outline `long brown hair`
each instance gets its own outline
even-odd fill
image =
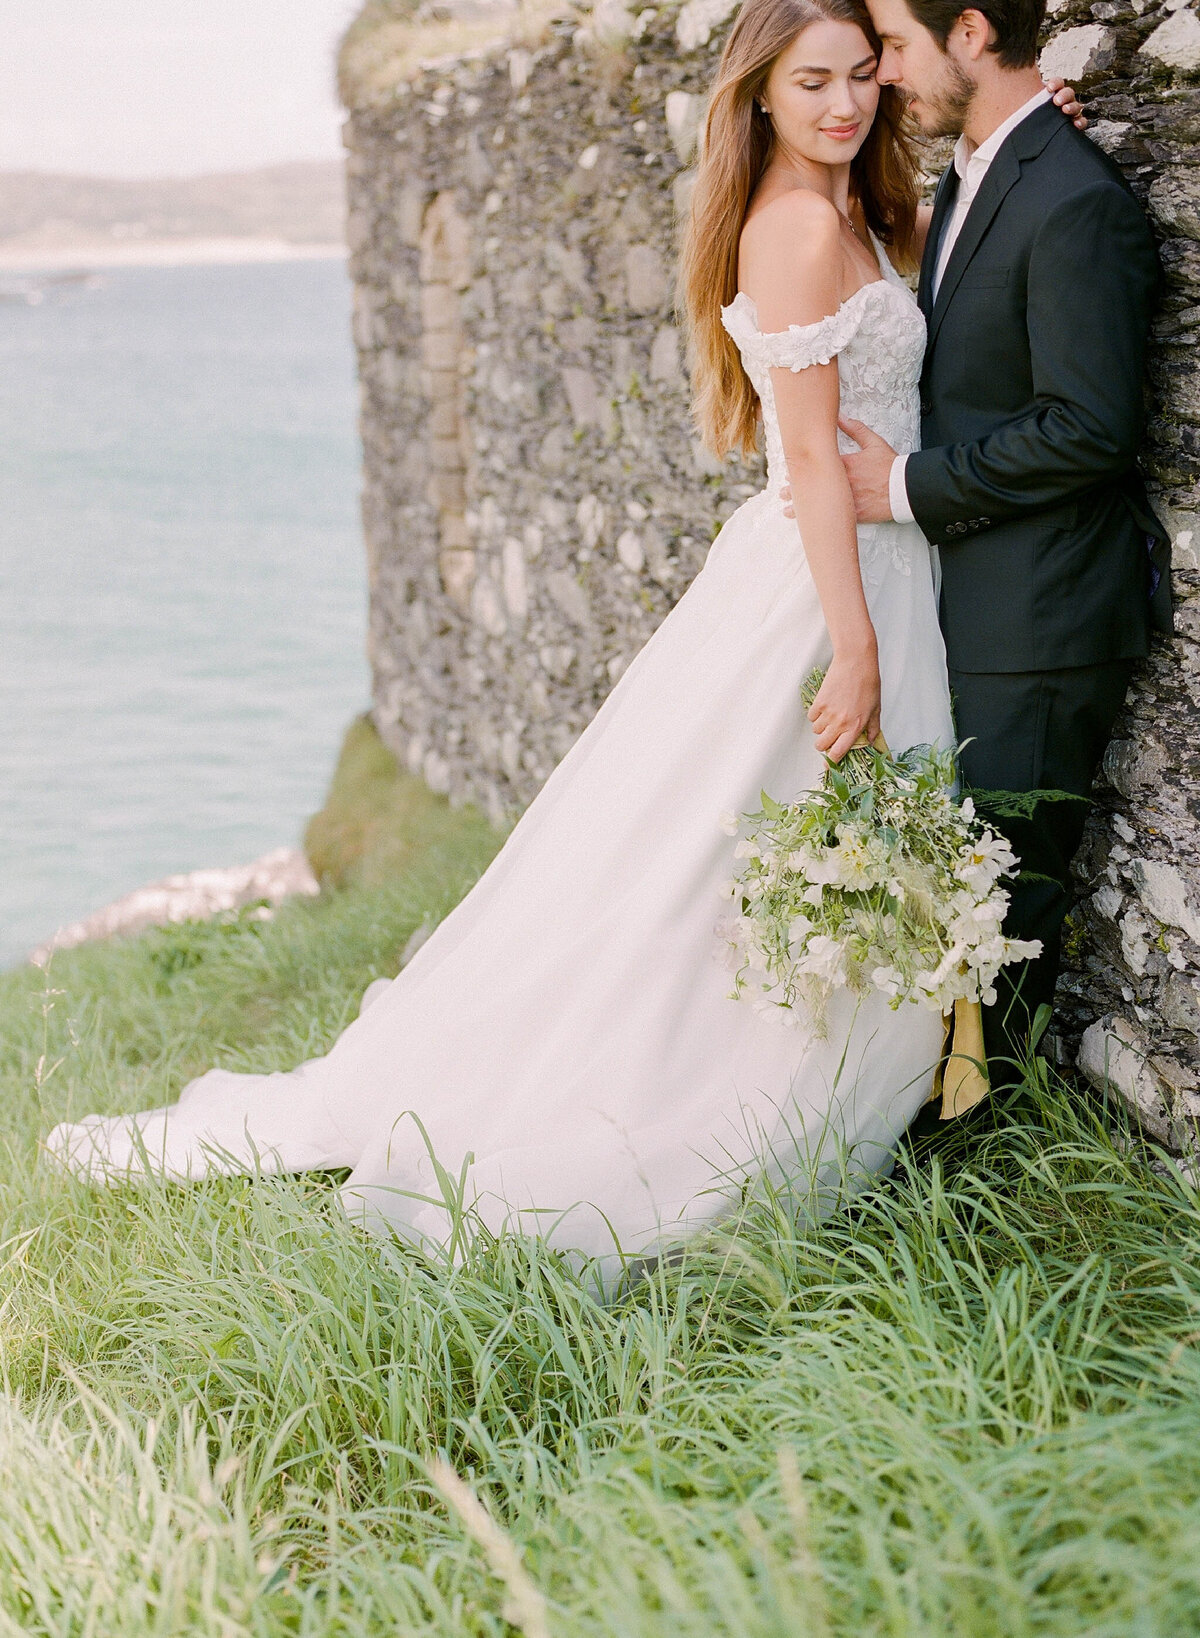
[[[756,449],[759,404],[735,345],[721,323],[720,309],[736,296],[739,241],[749,203],[773,152],[773,129],[758,100],[775,60],[810,23],[823,19],[856,24],[878,53],[880,43],[863,0],[745,0],[726,42],[711,95],[681,261],[680,287],[689,330],[696,421],[707,445],[721,456],[734,449],[749,455]],[[901,268],[914,266],[918,171],[916,156],[901,97],[894,86],[882,86],[875,121],[851,165],[851,189],[869,225]]]

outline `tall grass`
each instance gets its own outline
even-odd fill
[[[341,1218],[327,1178],[263,1178],[93,1191],[38,1165],[37,1137],[65,1114],[159,1103],[206,1063],[274,1068],[322,1049],[425,915],[447,909],[483,858],[445,853],[394,885],[291,906],[267,924],[244,918],[57,956],[48,982],[31,970],[0,979],[0,1344],[7,1397],[0,1412],[0,1632],[65,1635],[502,1634],[696,1638],[870,1635],[1180,1634],[1200,1629],[1200,1219],[1195,1192],[1170,1168],[1118,1147],[1073,1092],[1044,1076],[962,1136],[951,1132],[906,1159],[894,1179],[831,1224],[803,1229],[768,1200],[731,1234],[704,1239],[602,1306],[583,1277],[535,1240],[481,1242],[454,1268],[363,1236]]]

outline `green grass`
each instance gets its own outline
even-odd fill
[[[288,906],[270,923],[241,918],[57,956],[49,984],[31,969],[0,978],[0,1337],[7,1394],[0,1415],[0,1633],[75,1635],[503,1635],[506,1609],[530,1637],[794,1638],[798,1635],[1176,1635],[1200,1629],[1200,1215],[1194,1190],[1112,1142],[1084,1105],[1046,1081],[987,1118],[969,1150],[948,1133],[848,1216],[806,1231],[766,1204],[732,1236],[707,1240],[606,1307],[544,1246],[515,1239],[479,1246],[453,1269],[360,1235],[338,1215],[329,1180],[276,1178],[93,1192],[39,1165],[36,1139],[65,1114],[162,1102],[203,1065],[288,1066],[329,1042],[423,917],[452,905],[488,851],[445,847],[390,885]],[[437,1465],[444,1457],[470,1487],[465,1497]]]
[[[324,886],[383,886],[394,882],[420,860],[428,866],[430,853],[483,858],[500,840],[479,810],[471,806],[453,807],[418,778],[401,769],[366,715],[353,721],[344,739],[325,804],[308,823],[303,842],[314,873]]]

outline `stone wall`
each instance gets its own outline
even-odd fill
[[[462,55],[406,65],[392,80],[375,65],[369,87],[348,86],[349,226],[362,389],[375,723],[405,764],[455,800],[476,800],[498,821],[528,802],[694,574],[720,522],[761,483],[757,469],[711,460],[693,434],[672,287],[677,224],[686,206],[701,105],[732,8],[727,0],[701,0],[629,14],[607,0],[583,22],[549,22],[537,38],[498,37]],[[1059,0],[1044,61],[1087,91],[1096,139],[1121,162],[1160,228],[1168,280],[1152,374],[1147,465],[1175,534],[1181,633],[1145,666],[1118,731],[1079,866],[1082,901],[1070,929],[1059,1047],[1098,1081],[1109,1074],[1160,1139],[1180,1143],[1200,1110],[1200,766],[1195,678],[1200,620],[1200,389],[1191,352],[1200,318],[1200,17],[1179,0]]]

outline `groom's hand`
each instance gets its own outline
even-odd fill
[[[889,485],[890,475],[896,452],[885,440],[861,422],[845,417],[839,417],[839,429],[859,445],[859,451],[842,457],[849,481],[855,505],[857,521],[861,524],[886,522],[892,519]]]

